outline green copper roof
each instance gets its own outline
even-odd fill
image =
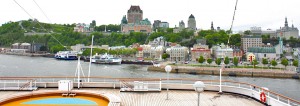
[[[274,47],[250,47],[249,49],[248,47],[248,52],[259,53],[276,53],[276,51]]]

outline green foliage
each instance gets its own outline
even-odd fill
[[[247,30],[245,31],[244,32],[245,35],[250,35],[251,33],[251,31],[249,30]]]
[[[167,28],[167,33],[173,33],[173,29],[175,28]]]
[[[234,57],[233,62],[236,67],[238,64],[238,58],[236,57]]]
[[[224,62],[227,66],[229,63],[229,59],[226,55]]]
[[[253,60],[251,64],[255,67],[255,65],[259,64],[259,63],[256,59],[254,60]]]
[[[103,54],[107,52],[108,51],[104,49],[94,48],[93,47],[92,54],[93,55],[97,54],[95,53],[99,54]],[[82,55],[85,56],[90,56],[90,53],[91,49],[87,49],[83,51]]]
[[[274,68],[277,64],[278,63],[274,60],[273,61],[272,59],[271,64]]]
[[[285,68],[288,64],[288,60],[284,58],[284,59],[281,60],[281,64],[285,66]]]
[[[298,67],[298,60],[294,60],[293,62],[293,66]]]
[[[219,65],[221,64],[221,58],[217,58],[215,61],[216,64]]]
[[[170,57],[170,55],[166,53],[165,52],[162,56],[162,59],[166,59]]]
[[[230,41],[230,45],[241,46],[241,35],[239,34],[233,34],[232,36],[231,34]]]
[[[121,26],[120,25],[116,25],[111,24],[107,25],[104,25],[96,26],[94,30],[100,32],[104,32],[105,31],[105,27],[106,27],[106,31],[109,32],[116,32],[121,31]]]
[[[203,63],[205,60],[203,56],[201,55],[198,60],[199,63]]]
[[[265,57],[264,59],[263,57],[262,62],[264,65],[268,64],[268,61]]]
[[[53,53],[57,53],[59,51],[67,50],[65,49],[66,48],[60,45],[54,45],[56,46],[52,46],[50,49],[51,52]]]
[[[212,47],[212,45],[222,44],[221,43],[227,44],[229,36],[224,30],[218,31],[205,30],[201,30],[198,34],[199,35],[195,38],[205,38],[207,43],[208,46],[209,44],[209,47]]]
[[[213,60],[210,58],[208,58],[207,61],[208,64],[211,64]]]

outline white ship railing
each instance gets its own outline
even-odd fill
[[[242,94],[260,101],[260,94],[263,90],[267,97],[267,102],[269,105],[276,106],[300,106],[300,102],[291,98],[282,95],[258,86],[246,83],[231,81],[222,80],[222,88],[224,92],[229,92],[233,93]],[[9,87],[15,86],[20,88],[20,85],[24,84],[29,81],[33,81],[32,84],[31,88],[44,87],[58,87],[58,83],[56,83],[60,80],[73,80],[75,84],[74,84],[76,88],[77,82],[77,77],[0,77],[0,86],[1,90],[9,90]],[[105,87],[120,88],[121,84],[121,81],[161,81],[161,88],[164,89],[166,88],[167,82],[166,84],[167,79],[153,78],[122,78],[100,77],[90,77],[90,82],[87,82],[87,77],[82,77],[82,87]],[[192,83],[193,85],[195,81],[200,81],[198,80],[200,79],[187,79],[180,78],[176,79],[170,79],[169,83],[168,85],[170,89],[180,89],[193,90]],[[206,87],[205,90],[216,91],[220,90],[219,89],[219,80],[200,80],[201,81],[205,83]],[[30,89],[33,90],[35,89]]]

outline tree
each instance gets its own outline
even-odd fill
[[[288,64],[288,60],[285,58],[281,60],[281,64],[285,66],[285,69]]]
[[[166,59],[170,57],[170,55],[166,53],[165,52],[162,56],[162,59]]]
[[[271,64],[274,68],[277,64],[278,63],[274,60],[273,61],[272,59]]]
[[[50,49],[52,53],[56,53],[60,51],[65,50],[65,48],[64,47],[60,45],[55,45],[57,46],[52,46]]]
[[[264,65],[268,64],[268,61],[265,57],[264,59],[263,57],[262,62]]]
[[[293,62],[293,66],[298,67],[298,60],[294,60]]]
[[[224,62],[227,66],[229,63],[229,59],[226,55]]]
[[[212,59],[210,58],[208,58],[207,61],[208,64],[211,64],[212,63]]]
[[[255,69],[255,65],[257,65],[259,63],[256,59],[252,61],[252,65],[254,66]]]
[[[236,57],[234,57],[233,62],[235,66],[238,66],[238,58]]]
[[[104,49],[94,48],[93,47],[92,54],[93,55],[97,54],[95,53],[102,54],[103,54],[107,52],[108,51]],[[84,50],[82,54],[84,56],[90,56],[90,53],[91,49],[90,48],[85,50]]]
[[[244,32],[245,35],[250,35],[251,33],[251,31],[249,30],[247,30],[245,31]]]
[[[216,64],[219,65],[221,64],[221,58],[217,58],[215,61]]]
[[[198,60],[198,62],[202,64],[204,61],[205,60],[203,56],[201,55]]]

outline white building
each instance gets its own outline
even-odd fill
[[[136,54],[138,58],[142,59],[147,58],[151,59],[160,60],[162,59],[162,55],[164,52],[164,48],[163,46],[159,46],[153,47],[150,45],[140,45],[140,47],[139,47],[137,52],[139,53]]]
[[[228,57],[229,58],[233,58],[233,49],[228,46],[227,46],[222,43],[221,45],[217,45],[212,47],[211,50],[211,51],[213,54],[215,58],[223,58]]]
[[[180,62],[184,62],[190,59],[188,57],[189,53],[189,49],[187,47],[177,46],[173,46],[175,47],[167,48],[166,50],[166,54],[167,52],[170,56],[170,61]]]
[[[162,46],[166,46],[167,44],[167,40],[166,42],[163,36],[161,36],[156,38],[152,41],[149,41],[149,45],[151,45],[153,47]]]

